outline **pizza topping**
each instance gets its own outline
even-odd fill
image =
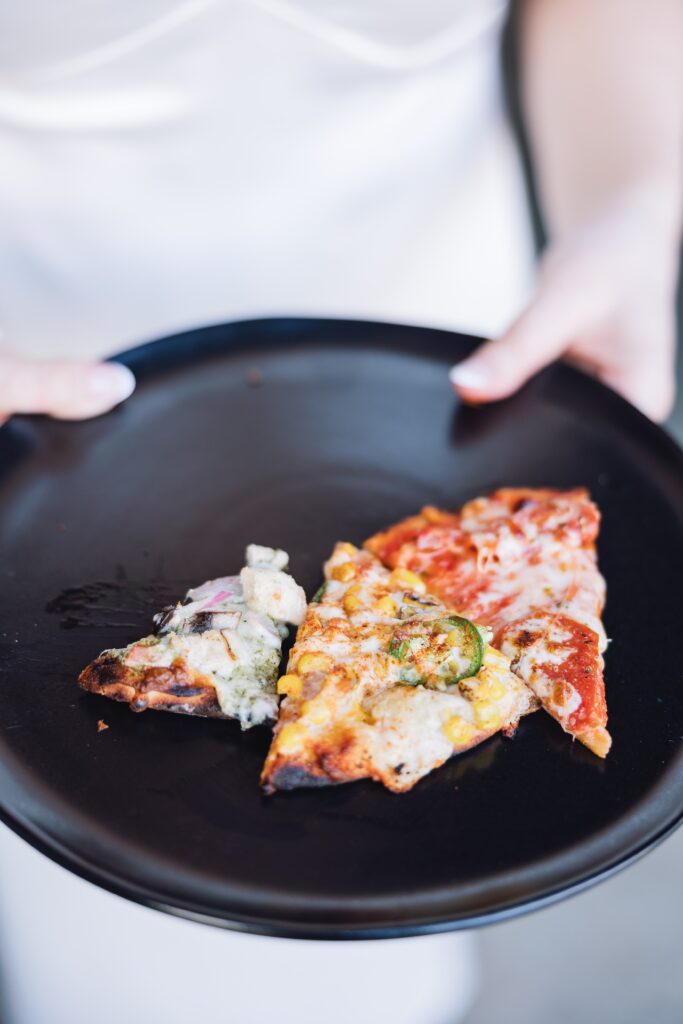
[[[173,710],[187,710],[182,699],[202,687],[216,693],[211,712],[238,719],[244,728],[274,719],[277,712],[276,680],[280,662],[282,641],[287,634],[286,622],[298,623],[306,610],[305,593],[284,570],[288,563],[288,555],[283,550],[250,544],[246,553],[247,564],[239,575],[212,580],[188,591],[182,604],[162,610],[154,619],[156,633],[124,649],[107,652],[81,678],[86,686],[107,693],[106,666],[113,659],[121,668],[121,675],[135,695],[128,701],[136,708],[147,707],[148,700],[138,695],[163,692],[178,696],[175,706],[170,701],[163,705]]]
[[[423,618],[407,621],[395,630],[388,647],[389,655],[405,664],[399,680],[404,683],[429,686],[438,689],[444,689],[478,673],[482,664],[484,647],[481,634],[475,625],[467,619],[453,615],[430,620]]]
[[[237,610],[229,610],[205,611],[193,604],[176,608],[167,609],[154,617],[156,633],[160,635],[171,632],[181,635],[187,635],[195,633],[202,633],[212,629],[235,629],[241,620],[241,612]]]
[[[398,613],[400,618],[411,618],[420,612],[438,607],[438,602],[431,598],[410,592],[405,592],[402,597],[402,602]]]
[[[249,545],[246,554],[247,564],[239,576],[225,577],[209,581],[188,591],[183,602],[174,607],[164,609],[154,617],[155,631],[159,636],[173,632],[183,635],[205,632],[209,630],[236,630],[245,617],[250,627],[265,634],[271,633],[276,643],[283,633],[275,627],[274,622],[298,624],[304,615],[306,602],[304,592],[283,569],[288,563],[288,555],[284,551],[259,545]]]
[[[477,735],[477,727],[459,715],[454,715],[447,720],[444,728],[444,732],[449,743],[458,748],[465,747],[475,739]]]
[[[424,686],[427,684],[427,680],[421,676],[419,674],[416,669],[413,668],[401,669],[397,682],[399,685],[406,686]]]
[[[390,578],[391,583],[403,588],[410,588],[416,594],[424,594],[426,591],[426,585],[420,576],[416,573],[404,568],[398,568],[393,571]]]
[[[213,607],[218,601],[231,599],[240,596],[240,591],[239,579],[236,575],[207,581],[199,586],[189,589],[183,602],[188,604],[193,603],[201,604],[207,609]]]
[[[204,632],[211,629],[235,629],[240,622],[242,596],[239,578],[235,576],[208,581],[199,587],[189,590],[182,604],[165,608],[153,618],[156,633],[160,635],[173,632],[183,635]]]
[[[317,672],[328,672],[332,664],[331,658],[326,654],[318,652],[309,652],[302,655],[297,664],[297,671],[302,674]]]
[[[537,608],[558,610],[583,623],[600,636],[603,650],[606,643],[600,617],[606,586],[596,567],[594,543],[599,523],[599,512],[584,491],[561,492],[526,489],[503,489],[487,498],[478,498],[464,506],[460,514],[443,513],[440,523],[428,510],[369,540],[367,547],[395,571],[406,569],[419,573],[431,592],[476,621],[492,626],[497,637],[501,629]]]
[[[389,595],[384,595],[375,602],[374,609],[378,615],[384,617],[395,618],[398,614],[398,607],[394,598]]]
[[[405,655],[410,649],[410,642],[406,639],[400,640],[394,637],[389,646],[388,653],[399,660],[403,659]]]
[[[317,726],[327,725],[330,721],[334,712],[323,695],[317,695],[301,704],[301,713],[305,722],[310,725]]]
[[[259,566],[255,567],[247,566],[241,570],[240,577],[244,595],[244,600],[248,608],[279,621],[298,624],[302,621],[306,607],[306,598],[303,590],[292,577],[282,571]]]
[[[279,695],[291,696],[296,698],[301,697],[303,690],[303,685],[301,677],[295,673],[289,673],[279,677],[276,688]]]
[[[356,568],[352,562],[346,561],[334,567],[332,574],[332,578],[340,582],[347,582],[355,577],[356,573]]]
[[[459,513],[441,513],[431,508],[370,539],[365,546],[395,572],[417,572],[433,594],[475,622],[487,624],[493,631],[493,640],[513,661],[513,669],[534,691],[561,725],[602,757],[609,748],[602,654],[608,644],[601,619],[606,585],[598,569],[595,546],[601,514],[584,490],[517,489],[504,489],[465,504]],[[400,614],[411,619],[409,604]]]
[[[275,735],[262,776],[268,790],[371,776],[396,791],[406,791],[422,776],[455,753],[485,739],[499,728],[514,728],[519,717],[537,706],[529,690],[510,671],[509,661],[488,645],[490,631],[452,613],[436,599],[419,593],[421,580],[402,573],[393,574],[369,553],[339,545],[325,567],[327,586],[319,601],[310,604],[289,659],[288,672],[277,685],[283,696]],[[337,570],[352,561],[353,572]]]
[[[363,604],[361,597],[361,589],[357,586],[352,586],[347,589],[342,602],[344,610],[347,614],[351,614],[356,611],[360,610]]]
[[[279,647],[282,641],[289,633],[284,623],[274,619],[267,615],[248,609],[242,613],[242,620],[248,629],[267,646]]]
[[[243,593],[244,601],[250,610],[281,622],[287,622],[298,625],[302,621],[306,608],[306,598],[303,589],[283,570],[288,564],[289,559],[286,552],[258,545],[249,545],[246,552],[247,565],[241,570],[239,578]]]
[[[513,669],[527,682],[566,728],[580,738],[584,732],[589,738],[593,730],[604,728],[606,713],[604,691],[595,685],[596,674],[602,670],[599,636],[593,631],[562,614],[539,613],[511,625],[502,637],[501,650],[512,658]],[[604,747],[605,741],[600,732],[599,746]]]
[[[287,571],[289,563],[289,556],[287,552],[281,549],[276,549],[265,546],[253,544],[249,544],[246,549],[245,558],[247,567],[256,567],[267,568],[278,571]]]
[[[210,683],[214,688],[221,711],[227,716],[239,719],[245,727],[274,719],[277,699],[271,690],[280,662],[280,645],[264,646],[243,626],[235,630],[209,630],[202,633],[182,635],[173,632],[151,638],[119,653],[121,663],[137,669],[144,668],[144,677],[137,681],[138,692],[165,690],[168,678],[175,688],[180,698],[184,689],[192,686],[193,672]]]

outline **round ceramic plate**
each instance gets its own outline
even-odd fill
[[[72,870],[112,891],[161,909],[232,927],[289,936],[352,937],[401,935],[484,923],[544,904],[586,886],[638,857],[675,827],[683,811],[680,584],[683,568],[682,455],[668,437],[612,393],[565,366],[547,371],[515,398],[486,409],[469,409],[456,402],[445,371],[476,339],[426,329],[344,321],[270,320],[206,328],[138,348],[123,358],[138,374],[139,390],[125,406],[97,421],[71,425],[38,418],[14,419],[0,431],[0,565],[3,577],[0,637],[0,797],[2,818],[32,844]],[[150,712],[141,715],[76,688],[77,672],[105,647],[124,645],[148,632],[153,613],[195,583],[239,569],[247,542],[282,546],[290,552],[293,572],[309,593],[319,584],[322,562],[339,538],[356,542],[427,503],[451,507],[501,485],[588,486],[604,515],[598,555],[608,583],[606,676],[613,749],[605,763],[571,741],[545,713],[524,719],[514,740],[498,737],[453,760],[399,797],[370,782],[263,797],[257,783],[270,735],[264,727],[241,733],[238,724]]]

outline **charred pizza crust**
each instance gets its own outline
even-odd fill
[[[208,677],[194,670],[181,659],[174,661],[171,666],[128,666],[115,651],[106,651],[82,671],[78,679],[79,686],[84,690],[126,703],[136,712],[153,709],[214,718],[227,718],[220,707],[215,686]]]

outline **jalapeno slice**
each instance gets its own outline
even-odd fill
[[[422,685],[442,689],[478,673],[482,664],[484,652],[484,643],[477,627],[469,620],[461,616],[452,615],[430,620],[419,618],[404,622],[395,629],[388,646],[387,653],[401,663],[399,682],[410,685]]]
[[[458,652],[462,660],[462,669],[450,681],[454,683],[477,674],[481,668],[484,655],[484,643],[481,635],[474,623],[464,617],[452,615],[438,621],[439,625],[444,629],[450,642]]]

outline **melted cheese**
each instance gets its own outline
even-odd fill
[[[431,629],[449,610],[434,598],[425,598],[404,587],[373,555],[339,544],[325,567],[326,587],[319,602],[310,604],[289,659],[288,673],[299,673],[302,683],[281,705],[279,721],[263,774],[266,785],[277,786],[278,773],[288,764],[337,782],[370,775],[396,791],[409,789],[418,779],[458,751],[479,742],[500,728],[515,725],[521,715],[536,707],[530,691],[511,673],[509,661],[487,644],[479,673],[461,684],[409,685],[402,656],[390,653],[396,637],[408,631],[418,639],[424,637],[426,664],[438,663],[446,632]],[[421,649],[414,663],[420,665]],[[481,630],[486,640],[490,631]]]
[[[188,592],[184,603],[160,613],[156,618],[158,633],[118,653],[121,662],[136,668],[147,666],[168,667],[179,661],[212,682],[221,711],[227,716],[238,719],[244,728],[274,719],[277,713],[276,680],[280,663],[282,640],[287,634],[286,622],[299,623],[305,608],[305,597],[301,588],[281,569],[289,563],[286,552],[251,544],[247,550],[247,559],[251,564],[243,569],[240,577],[225,577],[210,581]]]
[[[246,566],[241,570],[240,577],[245,602],[250,609],[276,620],[289,622],[298,625],[303,619],[306,608],[306,597],[302,588],[298,586],[291,576],[279,570],[261,566]]]
[[[600,514],[585,491],[503,489],[487,498],[477,498],[452,515],[430,509],[368,540],[367,547],[394,568],[399,567],[423,573],[429,589],[470,618],[487,623],[493,630],[495,641],[511,660],[515,672],[529,685],[551,713],[575,736],[602,730],[599,750],[603,757],[608,741],[601,654],[608,645],[601,619],[606,584],[598,569],[595,546]],[[589,737],[590,749],[598,749]]]

